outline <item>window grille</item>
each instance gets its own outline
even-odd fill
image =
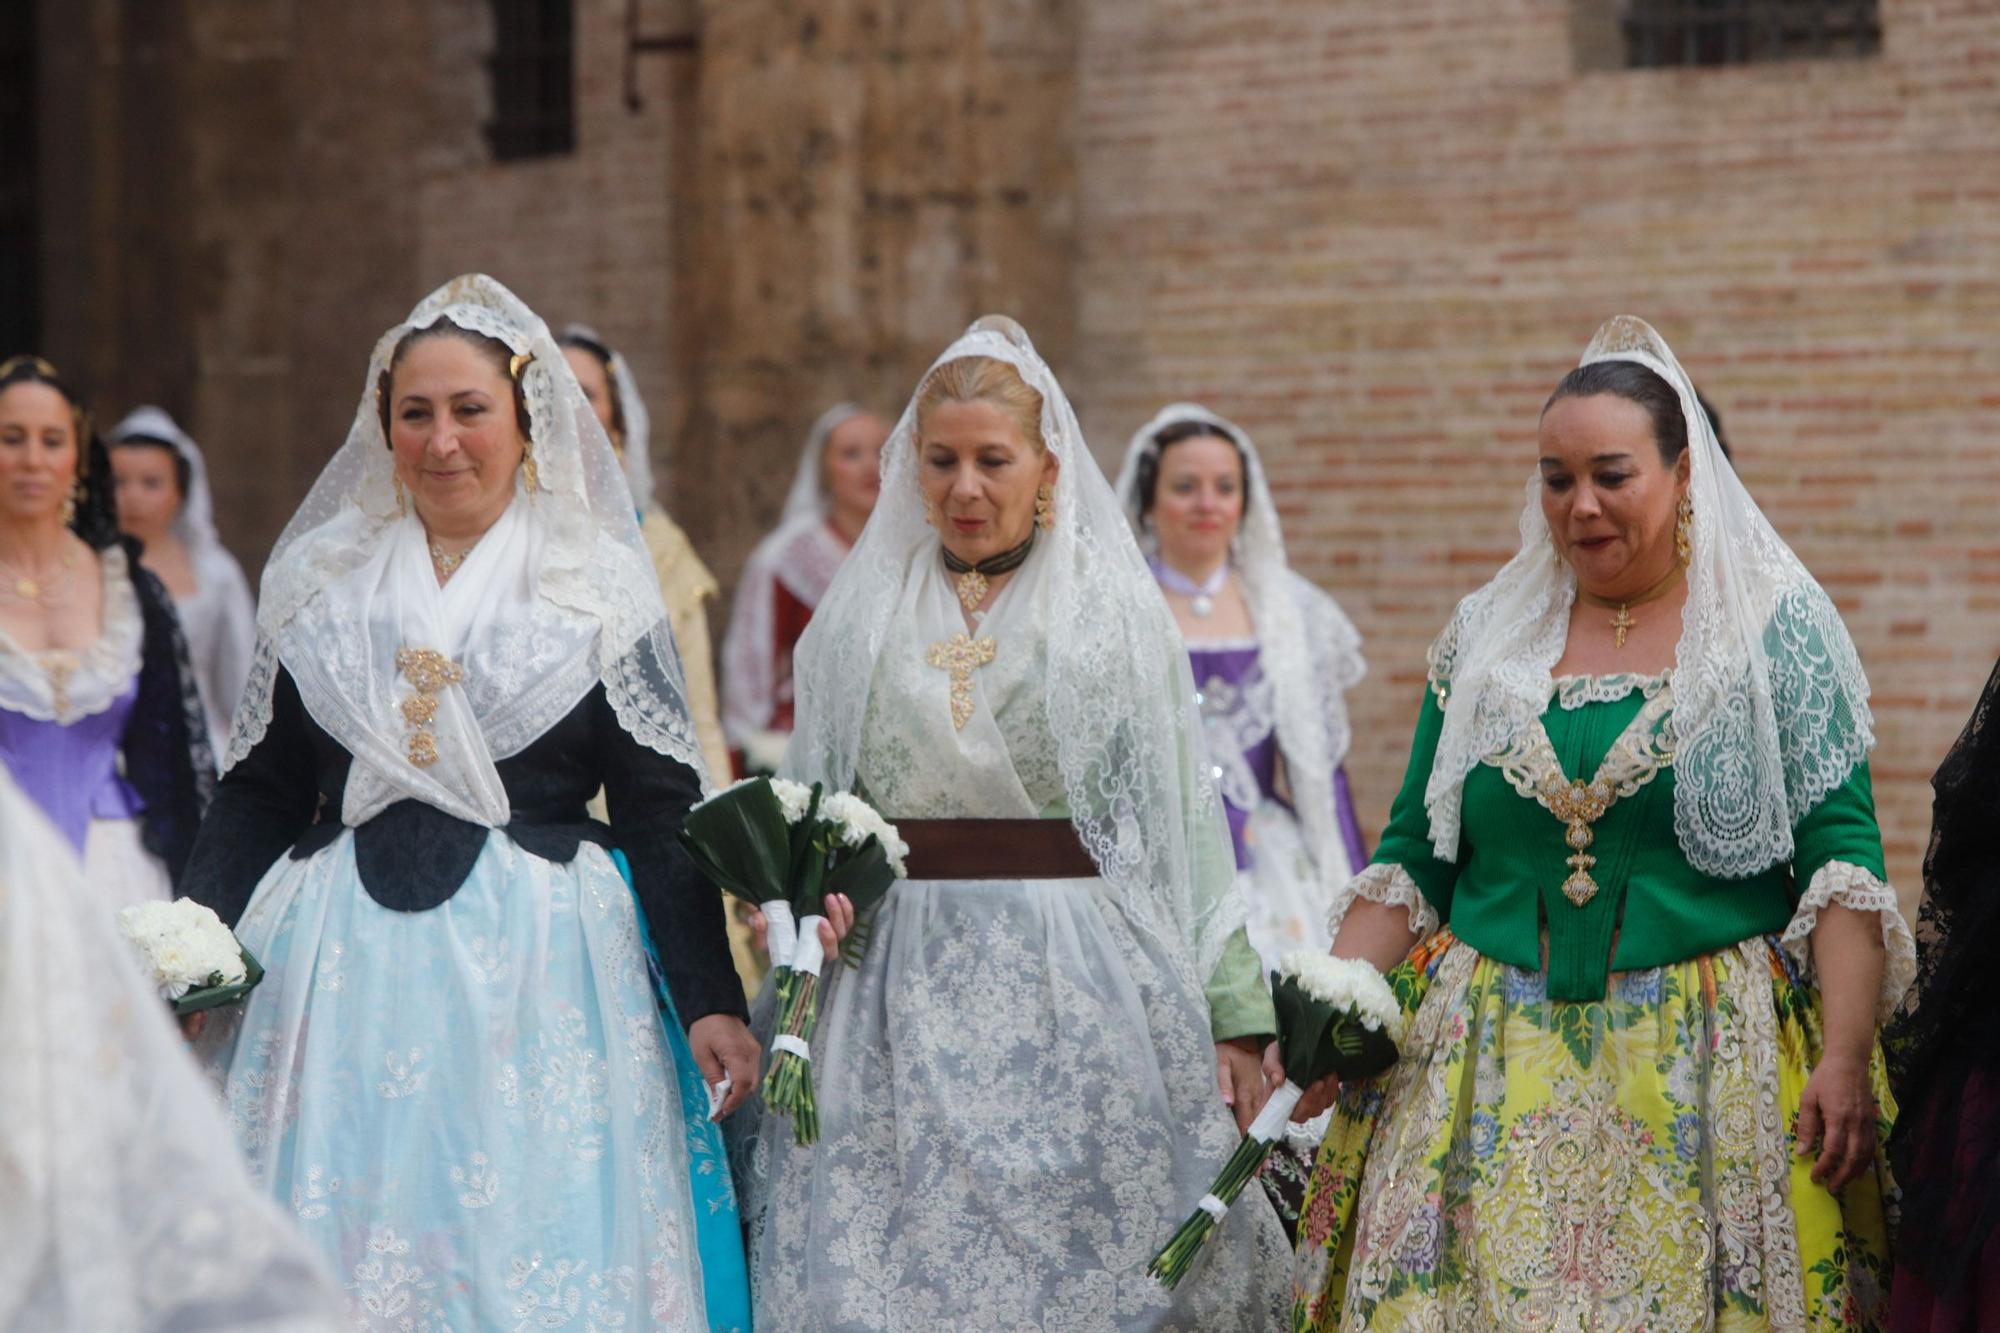
[[[495,42],[490,60],[493,117],[485,129],[495,157],[502,161],[565,154],[575,148],[574,65],[574,18],[572,0],[491,0]]]
[[[1865,58],[1880,52],[1881,30],[1877,0],[1627,0],[1622,20],[1627,68],[1717,66],[1804,59]]]

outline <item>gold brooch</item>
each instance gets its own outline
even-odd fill
[[[947,671],[950,679],[950,712],[955,729],[962,730],[973,713],[975,706],[972,693],[973,671],[992,662],[996,654],[995,641],[990,637],[972,638],[963,631],[930,646],[927,655],[929,665]]]
[[[415,692],[401,703],[401,710],[406,724],[413,729],[409,738],[407,756],[413,765],[422,768],[435,764],[439,756],[435,736],[428,728],[435,717],[438,705],[437,693],[444,688],[462,683],[465,677],[463,668],[435,650],[404,648],[398,651],[396,659],[397,668]]]

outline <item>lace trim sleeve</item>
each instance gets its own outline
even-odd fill
[[[1328,919],[1328,938],[1336,938],[1347,913],[1357,898],[1393,907],[1401,905],[1407,912],[1411,930],[1421,939],[1439,929],[1439,917],[1404,866],[1391,863],[1377,863],[1367,867],[1352,877],[1335,893]]]
[[[1880,1022],[1886,1022],[1916,977],[1915,939],[1901,914],[1894,889],[1857,864],[1836,860],[1828,862],[1814,875],[1779,943],[1809,981],[1814,976],[1810,938],[1824,908],[1834,903],[1855,911],[1879,913],[1886,957],[1877,1014]]]
[[[686,765],[700,777],[703,792],[712,791],[714,780],[703,759],[686,702],[686,687],[666,622],[663,618],[649,633],[639,638],[629,651],[608,666],[601,678],[620,727],[641,745],[655,753]]]

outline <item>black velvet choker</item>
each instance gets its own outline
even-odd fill
[[[941,545],[942,560],[949,571],[959,576],[956,586],[957,597],[968,611],[976,610],[984,600],[989,589],[989,576],[1009,573],[1021,566],[1029,556],[1036,541],[1036,530],[1032,525],[1028,537],[1015,547],[976,563],[966,561],[952,552],[948,546]]]

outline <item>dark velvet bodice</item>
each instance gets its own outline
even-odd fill
[[[678,1010],[686,1023],[717,1011],[744,1015],[743,996],[730,959],[720,898],[677,845],[680,820],[701,794],[695,771],[642,746],[623,730],[600,686],[529,747],[495,765],[508,794],[512,821],[498,832],[532,855],[560,864],[573,860],[584,841],[621,849],[629,861],[639,902],[657,948]],[[233,925],[259,882],[280,855],[303,860],[330,846],[343,831],[340,815],[352,756],[308,714],[289,674],[281,672],[274,691],[272,719],[264,739],[223,779],[190,859],[182,893],[210,906]],[[490,832],[414,799],[405,798],[353,830],[357,871],[368,896],[386,908],[406,912],[428,911],[448,901],[468,876]],[[586,805],[601,787],[606,792],[611,825],[592,819]]]

